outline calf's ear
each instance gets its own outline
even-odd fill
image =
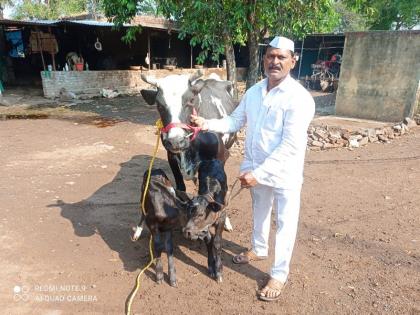
[[[143,89],[140,91],[142,96],[148,105],[154,105],[156,101],[157,90]]]
[[[187,193],[186,192],[175,189],[175,193],[178,199],[179,199],[184,202],[188,202],[191,201],[192,197],[193,196],[191,196]]]
[[[181,199],[175,198],[175,204],[177,208],[186,210],[189,202],[180,200]]]
[[[224,207],[224,205],[217,202],[211,202],[210,204],[209,202],[208,208],[212,210],[213,212],[217,212],[222,210]]]

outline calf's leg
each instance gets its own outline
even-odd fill
[[[172,287],[177,287],[176,276],[176,272],[174,262],[173,249],[174,251],[173,244],[172,235],[172,231],[166,231],[165,234],[165,244],[168,260],[168,268],[169,282]]]
[[[217,282],[220,283],[222,282],[223,271],[222,256],[222,235],[224,227],[225,218],[225,214],[223,214],[216,224],[215,230],[216,228],[215,234],[213,238],[213,252],[215,263],[215,277]]]
[[[207,236],[204,239],[205,242],[207,247],[208,255],[208,272],[210,277],[214,278],[216,274],[215,261],[215,257],[213,251],[213,243],[214,239],[210,233],[210,231]]]
[[[164,276],[163,273],[163,268],[161,258],[161,254],[164,248],[164,242],[163,242],[161,234],[158,232],[154,232],[153,235],[154,247],[154,251],[156,262],[155,268],[156,274],[156,282],[160,285],[163,281]]]

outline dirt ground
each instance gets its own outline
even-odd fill
[[[58,111],[37,105],[32,119],[6,119],[14,117],[5,115],[0,123],[0,161],[2,172],[0,179],[0,302],[2,314],[122,314],[138,273],[148,261],[148,234],[136,243],[130,241],[131,227],[137,223],[142,175],[149,164],[156,140],[154,125],[157,115],[154,107],[146,107],[139,97],[124,97],[111,100],[96,100],[91,103],[69,104]],[[141,279],[140,290],[133,303],[133,312],[139,314],[420,314],[420,127],[389,144],[374,144],[352,151],[346,149],[307,153],[299,229],[288,283],[280,300],[274,303],[260,302],[255,295],[266,277],[272,260],[241,266],[231,263],[232,256],[250,245],[251,223],[250,198],[248,191],[243,191],[231,204],[228,211],[234,226],[233,233],[224,233],[224,283],[218,284],[206,275],[206,251],[203,243],[185,240],[178,232],[175,237],[178,288],[154,284],[154,269],[147,270]],[[226,170],[232,184],[242,157],[235,155],[228,160]],[[165,152],[161,146],[155,166],[163,168],[170,173],[165,157]]]

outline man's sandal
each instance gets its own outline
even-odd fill
[[[248,251],[241,253],[240,254],[233,257],[232,259],[234,264],[246,264],[252,261],[259,261],[264,260],[268,258],[267,256],[257,256],[253,250],[248,250]]]
[[[281,282],[272,278],[270,278],[266,285],[265,284],[264,288],[259,291],[258,297],[260,300],[267,301],[275,301],[279,299],[281,295],[282,290],[285,284]]]

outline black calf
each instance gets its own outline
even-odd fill
[[[189,220],[183,231],[185,237],[192,239],[203,238],[206,243],[208,251],[208,267],[209,275],[214,278],[219,282],[222,282],[222,269],[223,269],[221,257],[222,251],[222,236],[226,215],[224,209],[226,196],[228,191],[226,174],[224,170],[223,163],[219,160],[214,159],[210,160],[205,160],[201,162],[198,170],[199,188],[199,195],[192,198],[188,203],[187,209]],[[209,232],[211,226],[214,230],[214,235]]]
[[[154,254],[156,258],[156,281],[161,284],[163,280],[163,268],[161,258],[162,251],[166,249],[168,260],[168,268],[169,282],[171,286],[177,286],[176,279],[176,273],[174,264],[173,251],[172,232],[175,227],[180,225],[184,226],[187,221],[186,213],[180,205],[179,199],[183,196],[177,195],[171,183],[163,170],[159,169],[152,169],[149,186],[145,199],[145,206],[146,216],[142,216],[137,228],[140,229],[144,220],[152,234],[154,243]],[[148,172],[146,171],[143,178],[142,195],[144,194]],[[137,230],[134,237],[136,240]]]

